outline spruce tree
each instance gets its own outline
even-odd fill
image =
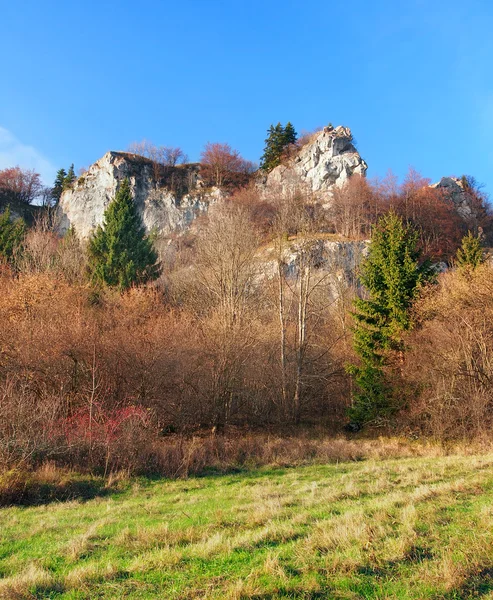
[[[74,169],[74,164],[71,164],[71,165],[63,182],[63,189],[69,189],[75,181],[76,177]]]
[[[88,266],[90,279],[93,284],[105,285],[119,288],[122,292],[134,285],[145,283],[156,279],[160,273],[160,268],[157,262],[158,257],[151,240],[145,233],[144,227],[133,200],[129,183],[126,178],[120,186],[114,198],[105,211],[103,227],[99,226],[89,244]]]
[[[474,236],[470,230],[467,235],[463,237],[461,245],[456,254],[456,262],[459,269],[465,272],[470,272],[476,269],[484,260],[484,254],[480,235]]]
[[[265,141],[265,145],[264,152],[261,158],[260,163],[261,168],[266,171],[270,171],[281,163],[282,156],[288,146],[295,143],[297,138],[296,132],[293,126],[290,122],[284,128],[279,121],[276,126],[271,125],[268,131],[268,136]]]
[[[405,225],[400,217],[391,212],[380,219],[373,233],[368,255],[361,265],[361,280],[369,295],[368,299],[356,299],[354,315],[355,322],[353,344],[356,352],[360,359],[360,365],[350,365],[349,370],[354,376],[358,390],[353,396],[353,405],[350,411],[350,417],[353,423],[360,425],[389,415],[394,408],[392,400],[392,390],[384,370],[392,356],[401,356],[404,349],[402,333],[411,328],[410,308],[422,284],[431,277],[432,273],[428,263],[419,263],[418,232],[409,225]]]
[[[55,204],[58,204],[65,185],[65,181],[67,177],[67,172],[63,168],[58,170],[54,183],[52,190],[52,196],[55,201]]]
[[[297,134],[291,122],[288,122],[284,130],[284,145],[286,146],[290,144],[295,144],[297,140]]]
[[[16,251],[21,247],[24,237],[26,229],[25,222],[21,218],[13,220],[11,217],[10,207],[7,207],[5,211],[0,216],[0,258],[8,262],[11,262],[15,255]]]

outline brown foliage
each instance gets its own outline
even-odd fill
[[[411,396],[409,414],[412,423],[416,424],[426,432],[441,438],[485,436],[491,428],[493,419],[493,288],[493,269],[487,265],[466,276],[457,271],[441,275],[438,289],[431,289],[416,309],[422,326],[409,339],[411,350],[404,371],[404,383],[410,386]]]
[[[8,168],[0,171],[0,206],[11,203],[16,205],[30,204],[43,192],[43,186],[41,180],[40,175],[33,170],[22,169],[16,165],[16,167]]]
[[[312,142],[317,135],[323,130],[323,126],[319,126],[310,131],[302,130],[296,142],[296,146],[298,149]]]
[[[449,260],[455,253],[460,244],[461,238],[461,221],[455,210],[453,203],[442,190],[430,187],[430,180],[423,177],[411,167],[402,185],[398,196],[390,201],[395,211],[419,230],[420,245],[424,256],[433,260]]]
[[[372,226],[383,213],[391,209],[419,231],[419,243],[425,259],[450,261],[459,246],[465,225],[458,215],[450,198],[441,190],[430,186],[430,180],[423,177],[411,167],[404,180],[400,186],[396,176],[390,171],[383,180],[369,183],[365,179],[363,184],[353,177],[342,189],[335,192],[336,215],[342,214],[343,218],[338,220],[337,230],[346,235],[350,232],[351,237],[357,237],[358,230],[368,233]],[[346,224],[355,222],[351,228]]]
[[[62,239],[56,232],[50,214],[48,213],[37,218],[34,224],[28,231],[15,259],[16,269],[26,274],[43,273],[50,273],[69,282],[84,282],[86,263],[86,257],[84,249],[75,232],[69,231]]]
[[[375,191],[364,177],[354,175],[340,188],[335,188],[333,196],[333,209],[335,225],[337,232],[348,238],[355,239],[368,238],[370,233],[370,225],[375,222],[381,212],[380,201]]]
[[[262,198],[257,188],[253,183],[237,190],[236,190],[230,199],[231,203],[238,205],[247,211],[254,226],[262,234],[267,234],[271,231],[276,219],[278,212],[274,204],[267,199]]]
[[[212,143],[208,142],[201,154],[201,172],[205,185],[222,187],[227,186],[237,187],[247,184],[255,168],[253,163],[242,158],[237,150],[232,149],[230,145],[225,143]]]

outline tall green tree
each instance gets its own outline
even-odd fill
[[[293,126],[289,121],[284,128],[279,121],[277,125],[271,125],[268,131],[268,136],[265,141],[265,145],[264,152],[261,158],[260,165],[263,170],[269,171],[280,164],[283,154],[288,146],[295,143],[297,139],[297,134]]]
[[[354,315],[355,322],[353,344],[360,361],[358,365],[351,365],[348,370],[353,374],[357,389],[353,396],[353,403],[350,413],[351,422],[361,425],[389,415],[393,410],[392,392],[385,368],[393,358],[401,359],[404,348],[402,333],[412,327],[410,309],[420,288],[432,275],[429,263],[419,261],[418,232],[409,225],[404,224],[401,218],[392,212],[381,218],[373,232],[368,255],[361,266],[361,281],[368,293],[368,298],[356,300]]]
[[[14,257],[17,250],[21,247],[25,234],[26,228],[24,220],[20,218],[16,219],[12,219],[10,208],[8,205],[6,209],[0,216],[0,258],[10,263]]]
[[[76,179],[75,171],[74,168],[74,164],[71,164],[63,182],[63,189],[69,189],[72,185]]]
[[[154,280],[160,275],[160,267],[158,263],[158,256],[151,239],[146,235],[144,226],[134,204],[128,179],[124,179],[114,198],[105,211],[103,227],[99,226],[90,241],[88,251],[88,266],[90,279],[94,284],[105,285],[118,288],[123,291],[133,286]]]
[[[484,260],[484,252],[481,241],[481,235],[474,236],[470,230],[467,235],[462,238],[461,247],[457,250],[456,259],[456,263],[459,269],[463,271],[468,272],[475,270]]]
[[[292,144],[296,143],[297,139],[297,132],[296,132],[294,127],[291,122],[287,122],[286,126],[284,129],[284,141],[285,145]]]
[[[65,181],[67,177],[67,174],[64,168],[58,170],[52,189],[52,197],[57,205],[65,186]]]

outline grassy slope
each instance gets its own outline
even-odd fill
[[[13,507],[0,510],[0,598],[345,598],[493,598],[493,455],[387,460],[276,470],[261,470],[245,474],[198,478],[181,481],[138,481],[120,494],[88,501],[51,504],[29,508]]]

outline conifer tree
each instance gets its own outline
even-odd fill
[[[461,246],[458,250],[456,256],[456,262],[459,269],[463,271],[468,272],[475,270],[484,260],[484,254],[481,242],[481,235],[474,236],[470,230],[467,235],[463,237]]]
[[[71,164],[71,165],[63,182],[63,190],[67,189],[71,187],[76,178],[76,177],[74,169],[74,164]]]
[[[54,183],[52,190],[52,197],[55,201],[55,204],[58,204],[65,185],[65,181],[67,177],[67,172],[63,168],[58,170]]]
[[[123,291],[134,285],[145,283],[156,279],[160,273],[160,268],[157,262],[158,257],[151,240],[145,233],[144,227],[133,200],[129,183],[126,178],[119,187],[114,199],[105,210],[103,227],[99,226],[89,244],[88,266],[90,279],[96,285],[107,285],[111,287],[116,287]]]
[[[389,415],[393,411],[392,392],[384,368],[389,362],[390,356],[401,356],[404,349],[402,333],[411,328],[410,308],[422,284],[430,278],[432,273],[429,264],[419,262],[418,233],[409,225],[405,225],[400,217],[391,212],[380,219],[374,230],[368,254],[361,267],[361,281],[366,288],[369,295],[367,299],[356,299],[354,316],[355,322],[353,342],[354,348],[360,359],[360,365],[350,365],[349,370],[354,376],[358,391],[354,394],[350,417],[353,423],[360,425]]]
[[[265,146],[263,156],[262,154],[260,165],[263,170],[270,171],[281,163],[282,156],[288,145],[296,143],[297,135],[293,125],[289,122],[284,128],[279,121],[276,126],[271,125],[268,131],[268,136],[265,141],[266,146]]]
[[[7,207],[5,211],[0,216],[0,258],[1,258],[9,262],[13,259],[16,251],[21,246],[25,233],[26,228],[25,223],[22,218],[12,220],[11,216],[10,207]]]
[[[287,145],[296,143],[297,138],[297,134],[291,122],[288,122],[284,130],[284,144]]]

